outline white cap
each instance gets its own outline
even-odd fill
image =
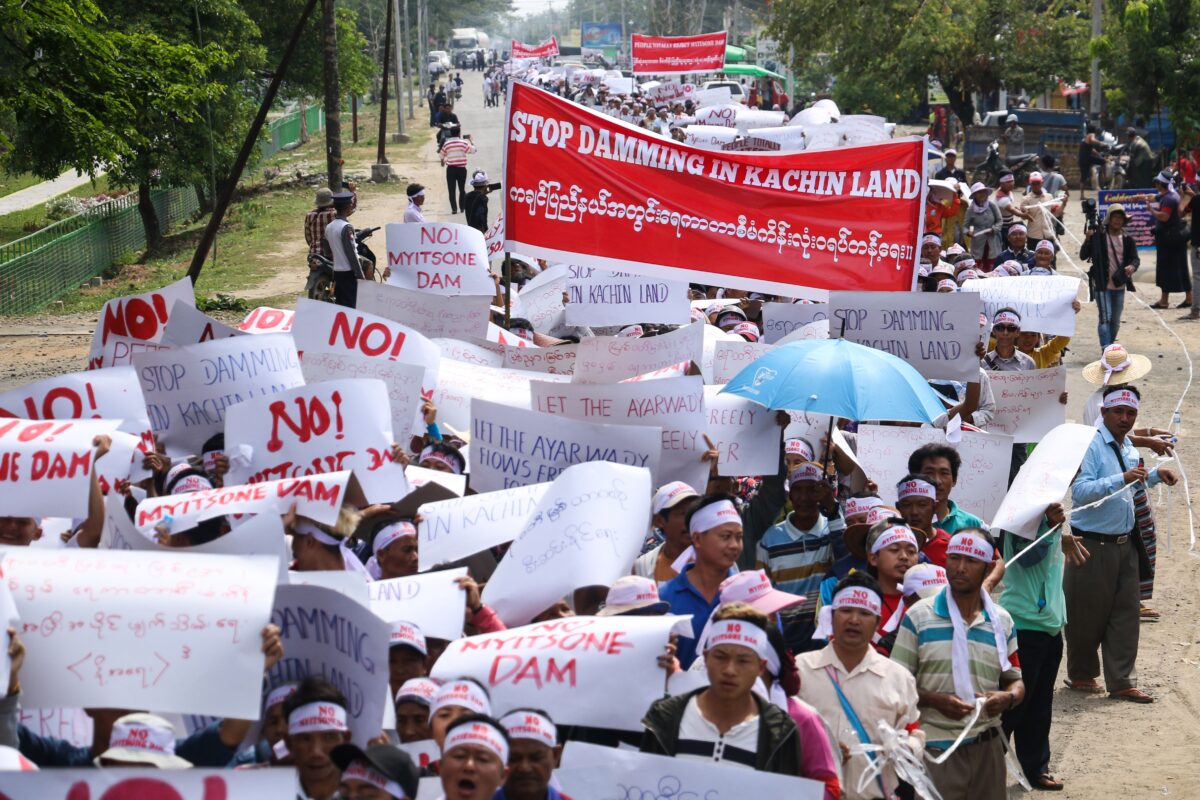
[[[675,481],[664,485],[655,492],[652,503],[652,513],[656,515],[661,513],[665,510],[669,509],[686,499],[699,497],[698,493],[688,484],[681,481]]]

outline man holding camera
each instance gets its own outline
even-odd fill
[[[1102,225],[1097,225],[1095,217],[1095,200],[1083,201],[1088,223],[1080,254],[1081,258],[1090,261],[1089,288],[1098,305],[1098,332],[1101,348],[1111,345],[1118,337],[1126,290],[1135,291],[1132,276],[1140,265],[1136,242],[1124,229],[1127,221],[1127,214],[1121,204],[1109,205]]]

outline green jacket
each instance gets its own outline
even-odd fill
[[[759,710],[759,733],[756,770],[801,777],[801,746],[799,734],[794,722],[787,713],[755,694],[754,698]],[[702,688],[686,694],[667,697],[654,702],[642,721],[645,727],[640,749],[644,752],[675,757],[677,751],[679,730],[686,707],[691,699],[706,689]]]
[[[1058,634],[1066,624],[1066,608],[1063,588],[1064,556],[1061,545],[1062,532],[1060,528],[1007,568],[1003,579],[1004,588],[999,599],[1000,604],[1012,616],[1015,629]],[[1005,535],[1003,553],[1006,561],[1029,545],[1029,541],[1013,535]],[[1042,535],[1048,528],[1044,517],[1038,529],[1038,536]]]

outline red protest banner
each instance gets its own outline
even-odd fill
[[[654,36],[633,34],[631,46],[632,70],[635,74],[673,74],[720,71],[724,65],[726,52],[727,32],[722,32],[676,37]]]
[[[523,59],[530,59],[549,58],[560,55],[556,35],[549,38],[536,45],[527,45],[514,39],[511,46],[511,56],[512,60]]]
[[[714,152],[686,145],[599,114],[531,86],[515,82],[510,87],[505,170],[505,249],[564,262],[788,295],[822,295],[824,290],[901,291],[912,289],[924,203],[924,140],[912,138],[867,146],[798,153]]]

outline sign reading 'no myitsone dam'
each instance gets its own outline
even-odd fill
[[[789,295],[822,295],[829,290],[905,291],[912,288],[924,197],[924,140],[912,138],[865,146],[813,152],[713,152],[658,136],[515,81],[510,85],[504,207],[507,249],[567,263]]]

